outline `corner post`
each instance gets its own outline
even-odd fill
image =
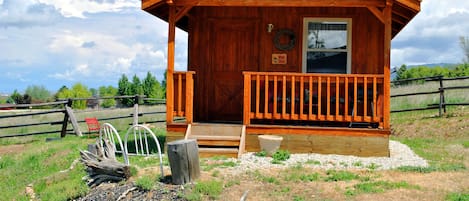
[[[193,122],[193,73],[191,72],[187,72],[186,75],[186,94],[185,111],[186,121],[189,125],[190,124]]]
[[[385,23],[384,21],[384,85],[383,83],[384,91],[384,101],[383,99],[384,105],[383,113],[384,129],[390,130],[390,62],[391,47],[392,31],[392,12],[393,0],[386,0],[386,6],[383,11]]]
[[[173,76],[174,72],[175,52],[175,40],[176,18],[176,8],[172,5],[169,6],[168,33],[168,56],[166,82],[166,120],[167,124],[173,123],[174,101],[174,83]]]
[[[243,114],[243,124],[246,125],[250,125],[250,121],[251,101],[251,75],[249,72],[245,72],[243,73],[244,79],[244,87]]]

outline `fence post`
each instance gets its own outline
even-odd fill
[[[443,110],[445,114],[446,112],[446,106],[444,94],[444,93],[443,76],[439,76],[439,80],[440,88],[439,87],[440,94],[440,107],[439,105],[440,111],[440,118],[442,115],[441,110],[443,106]]]
[[[64,119],[62,124],[61,137],[65,137],[66,135],[68,123],[69,116],[67,111],[65,109],[64,115]],[[71,108],[73,101],[72,99],[68,99],[67,101],[68,102],[64,104],[64,110],[67,106]]]
[[[134,98],[134,105],[133,120],[133,126],[137,125],[138,123],[138,118],[139,108],[138,110],[139,104],[138,106],[139,102],[139,99],[140,101],[139,95],[136,95]]]

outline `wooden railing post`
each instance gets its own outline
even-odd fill
[[[194,86],[193,79],[193,73],[191,72],[187,72],[186,75],[186,94],[185,111],[186,121],[189,125],[190,124],[193,122],[193,84]]]
[[[246,125],[250,125],[250,121],[251,101],[251,74],[250,74],[246,72],[244,74],[243,72],[244,78],[244,87],[243,114],[243,124]]]

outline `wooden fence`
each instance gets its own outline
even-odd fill
[[[85,100],[88,101],[97,101],[100,99],[116,99],[133,98],[136,104],[134,104],[134,110],[132,114],[121,116],[117,116],[101,118],[97,119],[102,121],[129,118],[133,118],[133,124],[140,124],[143,122],[138,122],[138,118],[144,115],[157,114],[165,114],[165,111],[157,112],[139,112],[138,108],[139,106],[139,102],[148,103],[150,101],[154,104],[165,104],[165,99],[157,99],[147,98],[138,95],[136,96],[119,96],[95,98],[78,98],[58,100],[55,102],[35,104],[21,104],[0,106],[0,110],[5,109],[30,109],[30,111],[25,113],[0,115],[0,120],[10,118],[43,115],[57,113],[64,113],[63,120],[57,121],[45,121],[33,123],[27,123],[21,124],[0,126],[0,130],[3,129],[23,127],[31,127],[43,125],[62,125],[62,130],[52,130],[37,132],[13,134],[0,135],[0,139],[5,138],[27,136],[60,133],[60,137],[65,137],[68,132],[73,132],[78,136],[82,136],[82,133],[78,124],[86,121],[84,120],[77,120],[74,113],[75,113],[72,107],[73,101]],[[55,108],[41,111],[37,111],[33,110],[41,107],[48,107]],[[160,121],[148,121],[145,123],[164,123],[165,119]],[[71,121],[73,129],[67,129],[69,121],[70,123]]]
[[[411,96],[425,95],[432,94],[439,94],[439,104],[431,104],[424,107],[406,109],[396,110],[392,110],[391,113],[395,113],[413,111],[430,110],[435,109],[439,109],[439,116],[442,116],[443,113],[446,113],[446,106],[456,106],[469,105],[469,103],[446,103],[445,98],[445,91],[460,89],[469,89],[469,86],[458,86],[444,87],[444,81],[461,80],[469,79],[469,76],[463,77],[449,78],[445,78],[442,76],[436,76],[432,77],[416,78],[410,79],[406,79],[394,81],[390,82],[395,86],[403,85],[411,83],[413,84],[417,83],[437,81],[439,82],[439,89],[430,89],[430,91],[422,92],[411,93],[399,94],[391,95],[391,98]]]

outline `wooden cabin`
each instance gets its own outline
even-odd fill
[[[168,22],[167,120],[168,141],[183,138],[194,138],[198,140],[200,152],[205,155],[227,154],[235,156],[247,151],[260,151],[258,135],[278,135],[284,137],[280,147],[294,153],[317,153],[368,156],[389,156],[390,114],[390,42],[420,10],[420,0],[184,0],[142,0],[142,10]],[[188,32],[188,72],[174,72],[175,48],[175,27]]]

